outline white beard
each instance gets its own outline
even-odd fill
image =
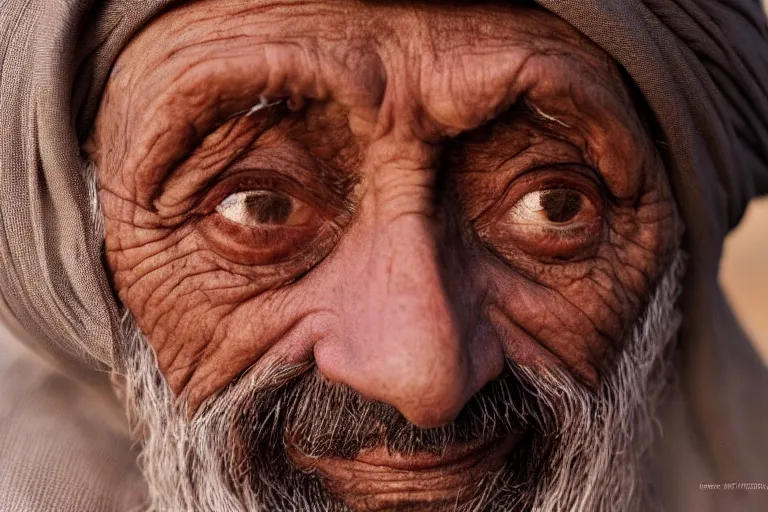
[[[542,419],[548,449],[544,473],[526,482],[526,489],[514,488],[503,471],[484,480],[479,494],[456,510],[619,511],[649,509],[643,459],[654,437],[654,412],[671,374],[671,355],[681,316],[676,304],[684,271],[684,255],[680,251],[658,286],[611,371],[604,376],[598,393],[590,392],[563,371],[542,372],[520,367],[517,376],[533,389],[541,408],[552,416]],[[258,376],[240,379],[207,401],[190,422],[187,418],[185,400],[176,400],[158,370],[152,350],[128,314],[124,323],[125,397],[134,435],[143,447],[138,461],[150,488],[146,511],[258,511],[262,510],[341,511],[347,508],[326,494],[318,480],[305,488],[293,481],[280,483],[270,476],[270,460],[257,470],[237,455],[238,443],[233,440],[237,422],[243,420],[242,412],[260,391],[276,389],[307,368],[277,367]],[[283,432],[274,432],[278,417],[289,405],[277,400],[274,415],[248,428],[279,444]]]

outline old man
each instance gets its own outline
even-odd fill
[[[716,280],[721,243],[752,197],[768,191],[768,36],[760,5],[755,0],[555,1],[430,2],[205,0],[187,2],[10,0],[1,5],[0,310],[5,324],[40,357],[5,348],[0,395],[0,509],[16,511],[269,511],[766,510],[768,475],[768,377],[726,306]]]

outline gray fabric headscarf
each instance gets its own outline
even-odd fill
[[[712,506],[738,503],[742,510],[765,510],[768,492],[728,491],[715,496],[699,490],[699,483],[768,482],[768,374],[729,310],[716,279],[723,239],[738,222],[751,198],[768,192],[768,28],[758,0],[536,0],[541,6],[559,15],[612,55],[639,87],[657,119],[668,148],[667,163],[677,200],[687,225],[687,249],[691,258],[684,299],[685,322],[681,335],[678,366],[681,381],[662,412],[663,437],[656,451],[657,489],[670,510],[716,510]],[[0,0],[0,317],[21,340],[75,378],[98,385],[113,366],[117,337],[117,305],[103,266],[100,241],[91,239],[95,220],[89,217],[89,193],[84,178],[85,162],[79,146],[90,131],[111,66],[127,41],[153,16],[172,2],[165,0]]]

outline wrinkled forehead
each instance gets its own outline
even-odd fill
[[[108,168],[120,168],[143,183],[159,183],[171,167],[215,127],[258,103],[260,97],[328,101],[346,108],[350,126],[360,140],[386,133],[404,133],[403,139],[433,142],[478,128],[525,98],[573,132],[572,136],[587,141],[602,170],[622,169],[616,196],[632,196],[640,167],[636,162],[618,161],[634,152],[636,119],[626,113],[635,109],[622,75],[614,61],[565,22],[544,10],[514,3],[363,2],[347,0],[328,2],[225,2],[205,0],[181,5],[157,18],[135,37],[118,60],[104,98],[102,113],[125,120],[120,143],[125,152]],[[598,141],[606,141],[626,151],[605,151]]]
[[[124,52],[122,60],[140,58],[144,63],[146,72],[168,63],[168,59],[179,59],[212,54],[217,51],[247,49],[241,42],[251,44],[278,43],[293,44],[306,51],[305,59],[330,57],[341,66],[360,63],[360,53],[378,53],[381,57],[395,53],[413,57],[416,53],[423,59],[449,59],[453,56],[471,54],[479,60],[508,47],[527,47],[534,49],[545,43],[548,48],[554,40],[560,43],[563,51],[585,59],[606,58],[599,47],[590,44],[572,27],[552,14],[526,2],[414,1],[376,1],[342,0],[308,2],[296,0],[277,2],[258,0],[244,4],[237,1],[199,0],[182,4],[170,10],[145,27]]]
[[[291,0],[280,2],[253,0],[246,2],[235,0],[191,0],[174,4],[142,29],[143,37],[178,35],[189,34],[204,26],[211,37],[223,37],[237,33],[241,35],[261,35],[280,34],[290,37],[316,37],[320,40],[356,39],[362,37],[381,43],[397,33],[403,39],[427,35],[434,38],[435,48],[444,50],[464,43],[447,37],[458,36],[468,32],[481,41],[505,36],[512,32],[523,32],[529,36],[544,36],[543,26],[559,26],[559,37],[575,33],[569,25],[532,2],[518,1],[475,1],[465,0],[443,1],[415,0],[329,0],[313,1]],[[207,25],[213,20],[227,25],[212,29]],[[411,32],[400,32],[408,27]]]

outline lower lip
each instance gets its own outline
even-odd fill
[[[352,462],[385,468],[400,471],[424,471],[445,469],[465,465],[495,455],[502,454],[506,455],[520,440],[520,434],[484,443],[475,443],[451,446],[443,454],[419,453],[408,456],[399,454],[392,454],[384,447],[363,450]]]

